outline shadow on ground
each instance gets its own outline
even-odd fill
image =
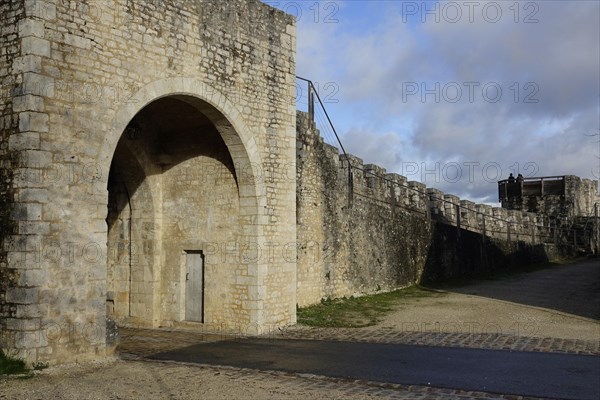
[[[541,307],[596,320],[600,320],[600,258],[590,258],[570,264],[552,266],[548,268],[531,272],[504,277],[497,279],[479,280],[462,286],[443,286],[444,290],[457,293],[479,296],[531,306]]]

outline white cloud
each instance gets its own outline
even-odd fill
[[[339,24],[300,24],[298,35],[298,74],[319,81],[335,81],[340,85],[339,104],[327,106],[349,151],[390,171],[402,172],[403,162],[447,165],[452,162],[488,164],[495,163],[501,166],[504,178],[518,164],[521,169],[529,161],[537,166],[536,175],[574,174],[589,178],[598,164],[598,146],[587,134],[600,132],[600,20],[599,2],[586,1],[520,2],[519,23],[514,22],[513,2],[495,2],[502,5],[503,16],[499,22],[491,23],[480,17],[471,24],[466,16],[456,23],[430,21],[403,23],[402,2],[341,2]],[[462,179],[455,183],[444,181],[426,183],[468,198],[496,200],[496,187],[477,170],[476,179]],[[434,89],[437,81],[440,88],[438,100],[431,92],[421,99],[422,89]],[[525,24],[522,20],[533,11],[538,23]],[[461,100],[454,102],[456,86],[462,89]],[[492,102],[497,87],[503,90],[498,102]],[[468,82],[477,82],[470,100]],[[364,29],[365,14],[372,22],[369,29]],[[419,91],[413,95],[407,95],[407,89],[415,89]]]

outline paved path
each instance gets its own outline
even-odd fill
[[[556,266],[552,268],[514,276],[500,280],[488,281],[462,287],[449,289],[453,292],[479,296],[524,305],[545,308],[591,319],[600,320],[600,258],[589,258],[570,264]]]
[[[519,334],[503,334],[459,332],[455,333],[418,331],[412,332],[405,330],[396,330],[392,329],[380,330],[345,328],[321,328],[293,327],[274,335],[264,335],[277,339],[316,340],[358,342],[417,345],[426,346],[449,347],[480,349],[565,353],[588,355],[600,355],[600,340],[587,340],[535,337],[530,337]]]
[[[600,357],[563,354],[500,351],[366,343],[254,339],[236,340],[201,344],[153,355],[149,359],[231,366],[242,368],[322,375],[341,378],[416,385],[530,396],[597,400],[600,396]]]
[[[245,371],[247,367],[265,370],[279,370],[263,373],[309,373],[300,377],[316,387],[343,387],[346,383],[352,386],[351,392],[364,395],[403,396],[410,398],[513,398],[509,395],[493,394],[489,392],[518,393],[527,395],[573,398],[599,398],[600,328],[596,310],[599,298],[600,264],[593,259],[499,280],[477,282],[460,288],[452,287],[441,297],[399,300],[396,311],[388,315],[376,326],[357,329],[318,328],[292,326],[258,339],[229,341],[220,329],[208,326],[198,333],[122,329],[122,352],[148,359],[185,360],[197,363],[227,364]],[[378,366],[383,358],[388,361],[388,368]],[[368,359],[375,368],[364,368]]]
[[[597,374],[600,339],[599,323],[595,313],[599,299],[597,283],[600,265],[592,260],[513,277],[499,281],[484,281],[459,288],[449,288],[445,296],[400,301],[396,310],[375,326],[359,329],[317,329],[299,326],[289,327],[266,337],[267,345],[251,358],[247,347],[252,341],[240,340],[227,344],[229,356],[220,343],[229,338],[213,326],[196,332],[121,329],[121,361],[50,368],[30,380],[0,379],[0,399],[55,399],[60,400],[99,399],[236,399],[240,398],[333,399],[355,400],[368,398],[469,400],[490,399],[515,400],[523,397],[490,392],[498,388],[506,394],[506,387],[527,386],[528,393],[552,393],[569,397],[574,391],[583,390],[581,398],[598,395],[599,379],[588,374]],[[327,358],[329,367],[340,361],[334,357],[335,350],[349,347],[363,351],[342,351],[341,358],[355,355],[358,359],[341,361],[339,377],[296,372],[268,370],[278,366],[268,352],[285,353],[284,361],[307,364],[314,361],[315,352]],[[224,363],[224,355],[232,358],[239,365],[243,360],[265,370],[169,361],[134,361],[152,357],[174,359],[166,354],[202,344],[203,351],[212,352],[213,362]],[[392,366],[379,372],[365,368],[365,361],[385,359]],[[557,377],[551,382],[535,379],[526,385],[521,381],[524,376],[533,377],[536,371]],[[417,385],[372,381],[371,378],[408,382],[421,382]],[[330,375],[332,369],[317,363],[315,371]],[[433,359],[423,368],[416,368],[424,354]],[[434,374],[452,379],[430,381]],[[477,375],[465,374],[465,370],[479,371]],[[453,388],[433,387],[447,384]],[[480,349],[496,349],[505,351],[485,351]],[[485,388],[480,390],[464,389],[474,387]]]

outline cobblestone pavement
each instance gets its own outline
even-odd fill
[[[249,391],[256,385],[260,386],[268,382],[275,385],[288,393],[306,394],[311,393],[318,397],[318,393],[334,393],[334,398],[352,399],[357,398],[439,399],[515,399],[534,398],[510,395],[468,391],[453,389],[403,385],[375,382],[347,380],[320,376],[270,371],[262,371],[240,368],[167,362],[168,368],[187,366],[222,372],[237,382],[247,382]],[[385,331],[377,332],[367,329],[347,328],[343,329],[315,328],[303,326],[294,326],[276,334],[264,336],[273,340],[288,339],[356,341],[360,342],[389,343],[494,349],[506,349],[524,351],[538,351],[586,354],[600,354],[597,342],[520,337],[507,335],[479,335],[436,333],[416,333]],[[186,332],[171,330],[153,330],[122,328],[121,333],[122,341],[119,347],[122,359],[128,362],[138,362],[143,361],[143,365],[153,366],[158,363],[144,358],[154,354],[197,344],[239,338],[239,336],[230,336],[216,333]]]
[[[290,393],[302,394],[306,391],[317,394],[333,393],[335,398],[351,399],[357,398],[428,399],[534,399],[528,397],[440,388],[372,382],[357,380],[348,380],[312,375],[270,371],[262,371],[240,368],[167,362],[164,368],[174,368],[186,366],[190,368],[196,367],[223,373],[238,382],[248,382],[248,391],[254,386],[270,382]],[[122,328],[120,333],[122,341],[119,347],[121,358],[128,362],[140,362],[153,368],[158,362],[144,359],[151,355],[197,344],[239,338],[239,336],[230,336],[216,333],[186,332],[174,330],[155,330]],[[376,335],[369,331],[358,329],[329,329],[295,326],[275,335],[265,336],[274,340],[286,339],[363,341],[385,343],[433,344],[452,343],[464,344],[466,339],[461,342],[455,338],[445,338],[441,335],[427,337],[407,334],[399,335],[389,332]],[[481,348],[490,348],[490,343],[500,343],[481,339]]]
[[[168,329],[147,329],[119,328],[120,343],[118,348],[121,353],[144,357],[154,354],[173,350],[189,346],[200,343],[207,343],[221,340],[225,340],[232,337],[219,334],[211,334],[194,331],[187,331]]]
[[[282,372],[262,371],[224,367],[202,366],[205,368],[223,371],[229,376],[239,382],[257,383],[262,382],[271,382],[275,379],[283,387],[295,390],[301,389],[318,392],[323,391],[341,393],[341,398],[368,397],[376,397],[395,399],[436,399],[441,398],[450,399],[538,399],[538,398],[497,394],[483,392],[418,386],[414,385],[405,385],[356,380],[347,380],[307,374],[291,374]]]
[[[262,337],[275,340],[282,339],[319,340],[361,342],[467,348],[522,351],[549,352],[567,353],[587,355],[600,355],[600,340],[582,340],[555,338],[528,337],[524,336],[504,334],[478,333],[405,332],[388,329],[379,330],[355,328],[316,328],[298,325],[293,326],[274,334],[263,335]],[[213,330],[209,333],[166,330],[152,330],[124,328],[120,329],[121,341],[119,348],[122,352],[145,356],[189,346],[200,343],[231,339],[240,337],[221,334]]]
[[[418,345],[503,350],[571,353],[589,355],[600,355],[600,340],[586,340],[555,338],[530,337],[517,335],[484,333],[454,333],[432,332],[406,332],[389,329],[378,330],[355,328],[314,328],[303,326],[294,326],[275,334],[266,336],[278,339],[296,339],[363,342]]]

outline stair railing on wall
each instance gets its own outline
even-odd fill
[[[395,186],[415,192],[423,196],[431,202],[436,201],[446,204],[453,204],[457,209],[457,229],[461,228],[460,217],[460,210],[468,211],[475,214],[476,216],[481,215],[483,220],[483,235],[485,240],[487,231],[485,227],[486,221],[493,220],[499,221],[506,224],[506,240],[509,241],[513,239],[511,232],[511,225],[516,227],[512,230],[518,232],[516,228],[519,222],[501,218],[491,215],[482,213],[479,211],[463,205],[455,205],[450,201],[426,192],[415,187],[408,186],[379,175],[371,171],[352,164],[351,158],[346,151],[321,97],[313,81],[296,75],[297,80],[305,83],[306,95],[304,95],[304,88],[299,84],[297,84],[296,91],[296,100],[297,106],[302,105],[306,106],[309,116],[314,124],[319,130],[325,142],[339,147],[348,166],[348,186],[349,190],[348,203],[350,209],[352,206],[354,193],[353,186],[353,170],[361,171],[361,173],[375,177],[389,184],[392,189]],[[548,228],[544,223],[532,225],[532,230],[530,234],[532,243],[536,242],[536,231],[542,232]],[[542,244],[553,236],[540,234],[537,238]],[[426,212],[426,213],[431,220],[431,212]],[[394,202],[394,206],[402,207]],[[518,241],[518,234],[516,238]]]

